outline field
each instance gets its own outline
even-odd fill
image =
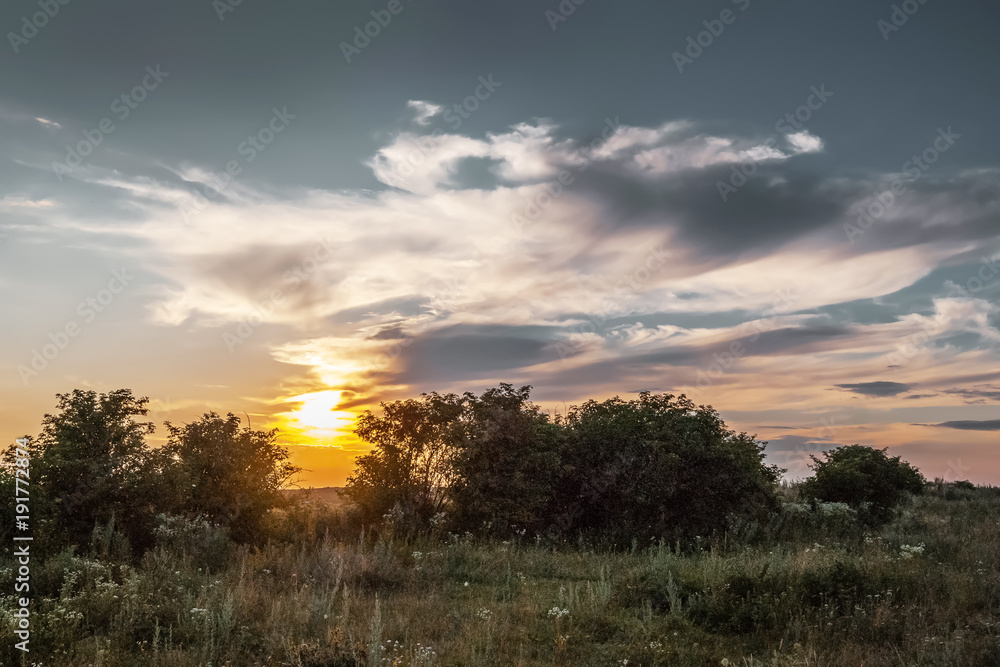
[[[234,547],[215,527],[176,520],[160,527],[160,547],[130,565],[111,534],[96,536],[94,559],[65,554],[33,565],[36,601],[30,655],[22,664],[8,611],[0,640],[4,665],[100,666],[275,665],[327,666],[342,665],[868,665],[1000,665],[1000,495],[992,489],[943,488],[912,500],[888,526],[873,532],[862,529],[842,506],[786,503],[783,515],[767,529],[689,545],[637,544],[615,548],[551,543],[530,536],[504,542],[482,542],[469,536],[441,535],[409,539],[385,530],[381,536],[337,537],[340,524],[320,510],[286,517],[289,535],[262,548]],[[4,579],[13,579],[12,562],[6,561]]]

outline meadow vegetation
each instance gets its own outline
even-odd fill
[[[778,471],[763,462],[763,442],[728,430],[712,409],[667,395],[588,403],[553,421],[528,401],[528,390],[503,385],[480,396],[433,395],[384,405],[381,413],[361,416],[357,432],[374,445],[344,492],[351,504],[341,508],[279,492],[296,473],[271,433],[242,428],[237,418],[209,414],[195,423],[169,429],[170,443],[159,450],[144,445],[143,402],[126,391],[60,395],[58,415],[47,415],[32,448],[32,510],[39,540],[32,561],[31,653],[14,650],[14,559],[4,557],[0,660],[3,665],[117,666],[594,665],[887,666],[1000,664],[1000,489],[926,480],[906,462],[868,447],[842,447],[814,461],[815,475],[803,484],[781,485]],[[9,452],[2,482],[5,503],[12,495]]]

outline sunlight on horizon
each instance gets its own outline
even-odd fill
[[[337,440],[350,433],[349,428],[356,417],[353,413],[346,411],[339,411],[335,409],[340,402],[342,393],[340,390],[326,390],[289,397],[288,402],[296,402],[300,405],[292,411],[279,413],[277,416],[281,419],[283,428],[315,441],[330,440]]]

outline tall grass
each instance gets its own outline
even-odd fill
[[[482,542],[467,536],[407,539],[386,534],[274,541],[262,548],[234,547],[217,528],[163,518],[158,547],[137,564],[105,555],[99,560],[65,553],[33,566],[34,598],[31,651],[25,664],[71,666],[297,665],[301,666],[400,665],[738,665],[742,666],[845,665],[1000,665],[1000,496],[983,489],[959,494],[922,496],[907,505],[893,522],[879,530],[864,529],[844,508],[789,506],[771,526],[687,545],[656,542],[620,548],[548,543],[531,537],[503,542]],[[23,664],[13,646],[13,595],[2,599],[4,618],[0,625],[0,660],[5,665]],[[13,581],[13,563],[6,561],[0,581]]]

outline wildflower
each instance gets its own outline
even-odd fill
[[[477,613],[477,617],[483,620],[489,620],[492,616],[492,611],[482,606]]]
[[[548,611],[548,614],[550,617],[561,618],[570,614],[569,610],[564,608],[560,609],[557,605]]]

